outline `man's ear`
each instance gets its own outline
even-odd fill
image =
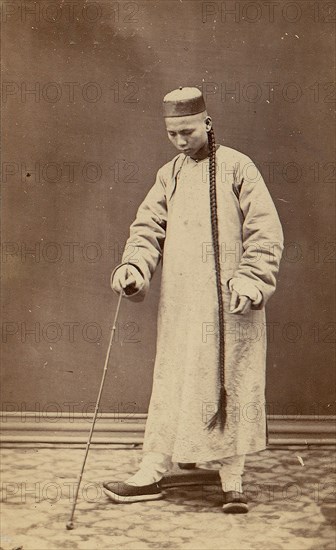
[[[209,132],[211,130],[212,126],[212,120],[210,116],[207,116],[205,119],[206,131]]]

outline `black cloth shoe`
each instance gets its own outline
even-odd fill
[[[248,509],[247,498],[243,493],[235,491],[228,491],[224,492],[224,496],[223,513],[232,513],[236,514],[243,513],[247,513]]]
[[[178,463],[179,468],[182,469],[190,470],[191,469],[195,469],[196,467],[196,463]]]
[[[161,499],[163,496],[160,485],[156,483],[144,486],[138,486],[130,485],[124,482],[103,482],[103,489],[106,495],[113,501],[117,503],[129,503]]]

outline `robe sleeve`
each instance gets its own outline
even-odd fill
[[[125,245],[121,263],[113,271],[111,277],[111,282],[116,271],[121,265],[130,264],[135,266],[140,272],[144,279],[144,284],[139,290],[127,296],[135,301],[142,301],[149,288],[150,281],[153,274],[162,257],[166,231],[167,219],[166,185],[160,168],[157,174],[155,183],[139,207],[134,221],[130,227],[130,235]]]
[[[241,210],[244,218],[242,228],[243,252],[238,267],[230,281],[231,286],[245,289],[246,296],[254,296],[256,289],[261,293],[262,299],[252,303],[252,309],[262,309],[274,292],[276,287],[276,279],[283,249],[283,234],[281,224],[271,196],[259,171],[247,156],[240,164],[237,173],[238,177],[235,184]]]

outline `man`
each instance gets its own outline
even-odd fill
[[[158,322],[157,350],[154,370],[153,387],[146,426],[142,460],[139,471],[124,482],[106,482],[103,487],[107,495],[116,502],[130,502],[162,498],[160,480],[173,463],[219,463],[219,472],[224,493],[224,512],[243,513],[249,509],[242,487],[245,454],[263,450],[266,446],[265,389],[266,338],[265,317],[265,304],[274,291],[283,245],[282,229],[272,199],[258,170],[249,158],[237,151],[215,143],[211,117],[207,113],[203,96],[197,88],[181,88],[166,95],[163,103],[165,122],[169,139],[180,153],[159,170],[155,183],[140,206],[135,220],[131,226],[122,261],[112,274],[112,288],[135,300],[143,299],[155,270],[162,257],[162,275]]]

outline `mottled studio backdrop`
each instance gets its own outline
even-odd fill
[[[335,103],[333,27],[336,15],[332,1],[256,1],[204,2],[197,0],[152,0],[129,2],[56,1],[2,2],[2,102],[3,154],[2,158],[3,292],[2,346],[3,352],[2,401],[6,410],[87,410],[95,400],[117,299],[109,287],[110,272],[118,261],[138,205],[153,183],[157,169],[176,154],[166,136],[160,110],[162,95],[181,84],[202,87],[214,124],[217,141],[250,155],[260,168],[277,207],[284,228],[286,244],[277,292],[268,305],[269,338],[267,392],[270,414],[331,414],[333,410],[335,324],[333,320],[333,276],[335,263],[334,200],[335,179],[333,113]],[[160,275],[157,271],[148,298],[141,304],[123,303],[102,406],[104,412],[146,412],[150,396],[155,344]]]

